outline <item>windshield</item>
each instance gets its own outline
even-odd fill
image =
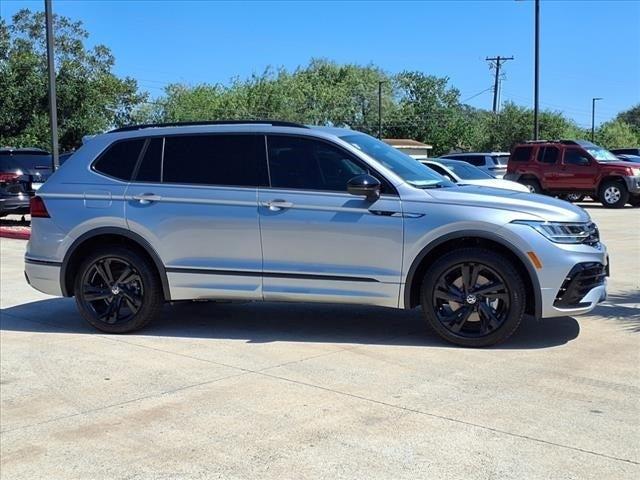
[[[364,134],[355,134],[339,137],[342,139],[367,154],[413,186],[419,188],[450,187],[456,185],[451,182],[430,169],[411,157],[392,147],[374,138]]]
[[[603,148],[595,146],[591,147],[585,147],[586,151],[598,162],[621,161],[614,154]]]
[[[471,180],[492,179],[495,178],[478,168],[469,164],[462,162],[443,162],[443,164],[453,172],[457,176],[462,180]]]

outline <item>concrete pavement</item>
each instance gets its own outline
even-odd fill
[[[121,336],[98,334],[80,319],[73,300],[43,296],[25,284],[22,274],[23,241],[1,239],[0,290],[0,479],[75,478],[108,479],[309,478],[479,478],[639,478],[640,467],[640,209],[606,210],[591,205],[588,209],[600,227],[612,257],[611,299],[589,316],[525,322],[513,338],[498,348],[480,350],[462,349],[445,344],[424,328],[420,313],[356,306],[268,304],[179,304],[166,307],[163,318],[138,334]]]

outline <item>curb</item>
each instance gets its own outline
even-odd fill
[[[31,228],[24,226],[16,227],[12,227],[0,226],[0,237],[5,238],[27,240],[30,238]]]

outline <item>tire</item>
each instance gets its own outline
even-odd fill
[[[142,328],[161,312],[164,301],[161,283],[155,268],[147,259],[136,252],[120,246],[110,246],[91,253],[79,266],[74,283],[74,293],[78,309],[85,320],[98,330],[109,333],[128,333]]]
[[[640,207],[640,195],[635,195],[630,197],[628,203],[634,207]]]
[[[464,248],[447,253],[432,264],[426,271],[421,288],[421,304],[429,326],[442,338],[454,344],[466,347],[484,347],[494,345],[504,341],[516,331],[523,317],[526,301],[524,283],[519,273],[507,258],[483,248]],[[470,276],[465,283],[463,271],[467,267]],[[487,285],[501,284],[487,291]],[[475,282],[471,281],[475,275]]]
[[[542,194],[543,190],[539,182],[535,179],[526,178],[524,179],[519,180],[519,184],[520,183],[525,186],[529,189],[530,193]]]
[[[574,203],[581,202],[584,200],[585,196],[581,194],[577,193],[568,193],[570,194],[565,194],[560,197],[561,198],[566,201]]]
[[[605,208],[623,208],[629,199],[629,193],[624,183],[618,180],[606,180],[601,186],[599,190],[599,200]]]

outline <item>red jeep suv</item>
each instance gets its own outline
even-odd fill
[[[513,149],[508,164],[505,179],[516,181],[528,187],[531,192],[565,196],[573,201],[586,195],[596,198],[607,208],[622,208],[627,202],[636,207],[640,206],[640,164],[622,161],[609,151],[590,142],[578,140],[562,140],[560,141],[532,141],[516,145]]]

